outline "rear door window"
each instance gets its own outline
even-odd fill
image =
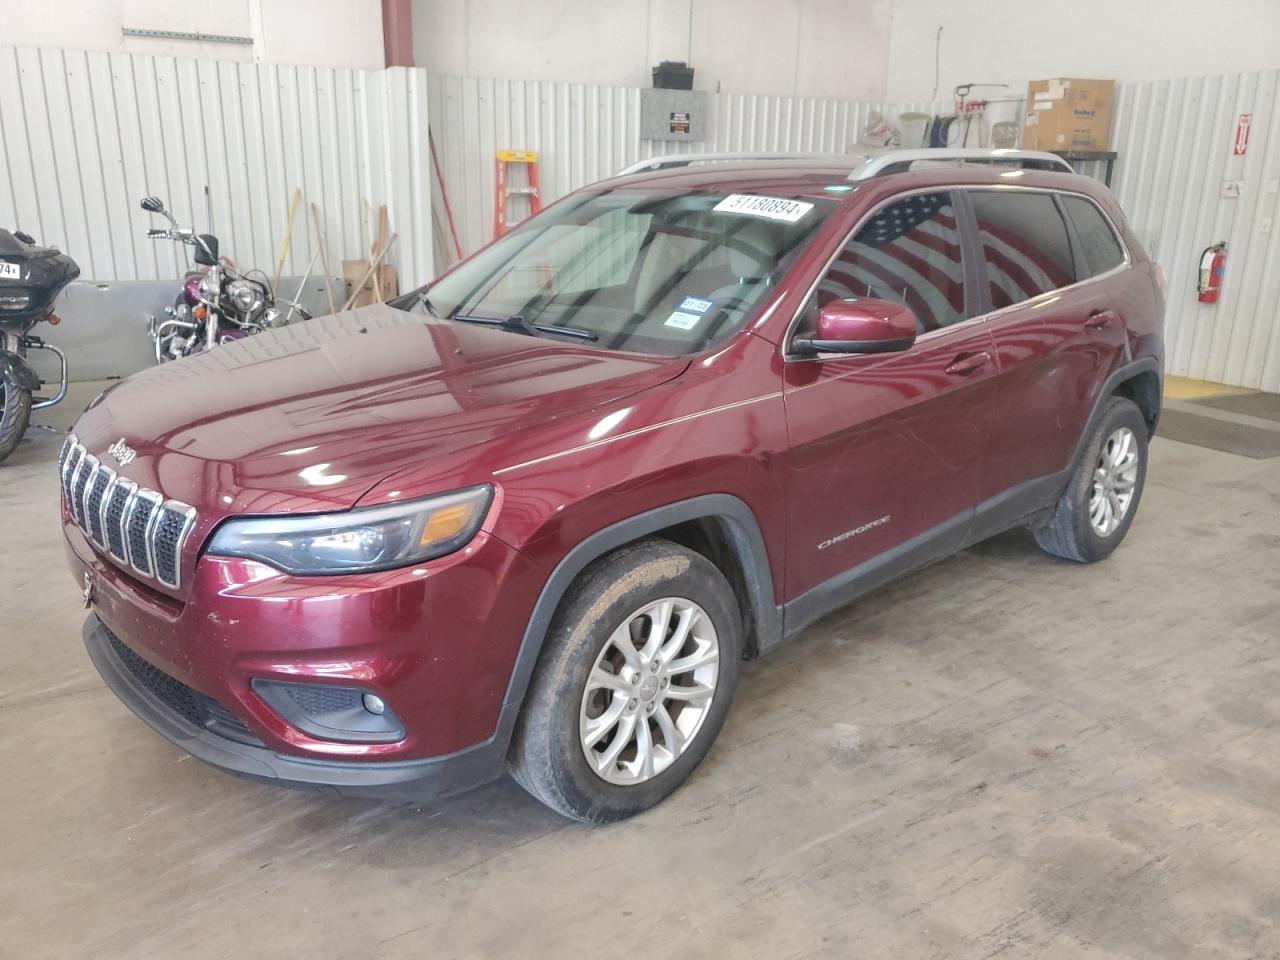
[[[949,191],[910,195],[880,208],[862,227],[840,253],[819,285],[816,301],[819,308],[835,300],[856,297],[870,297],[907,305],[916,315],[920,334],[942,328],[965,318],[964,266],[955,211]]]
[[[993,309],[999,309],[1074,283],[1078,279],[1065,219],[1053,196],[1048,193],[974,190],[969,194],[984,259],[984,269]]]
[[[1124,250],[1113,229],[1095,204],[1081,197],[1062,196],[1061,200],[1075,228],[1090,276],[1100,275],[1122,264],[1125,258]]]

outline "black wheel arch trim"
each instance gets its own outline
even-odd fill
[[[695,520],[717,520],[723,522],[731,547],[741,565],[748,595],[747,599],[754,621],[748,628],[754,633],[758,650],[767,650],[782,640],[782,609],[776,603],[766,546],[754,514],[744,501],[730,494],[720,493],[700,496],[658,507],[605,527],[580,541],[560,560],[543,587],[525,630],[506,693],[498,734],[509,736],[537,663],[552,620],[563,597],[577,576],[591,563],[615,549],[674,525]]]
[[[1117,367],[1107,378],[1095,397],[1090,414],[1078,438],[1058,493],[1059,496],[1070,478],[1072,468],[1078,461],[1086,444],[1098,422],[1108,399],[1114,395],[1119,386],[1141,374],[1150,373],[1155,375],[1161,386],[1156,398],[1157,406],[1151,421],[1151,429],[1153,434],[1158,423],[1162,401],[1163,381],[1163,369],[1160,360],[1153,356],[1146,356]]]
[[[0,350],[0,375],[16,384],[19,388],[33,393],[38,390],[42,382],[36,372],[24,358],[12,352]]]

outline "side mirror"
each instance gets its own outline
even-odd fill
[[[146,211],[153,213],[165,213],[165,208],[164,204],[157,196],[147,196],[140,203],[141,208]]]
[[[832,302],[821,308],[817,318],[815,335],[810,338],[797,338],[793,342],[796,347],[807,351],[856,354],[876,354],[906,350],[915,343],[919,322],[912,310],[903,304],[872,298],[850,298]]]

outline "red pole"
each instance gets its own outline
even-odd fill
[[[428,133],[430,151],[437,178],[440,184],[441,194],[455,251],[459,260],[463,258],[462,249],[458,237],[455,221],[448,198],[442,171],[439,161],[433,137],[429,128]]]
[[[412,15],[411,0],[381,0],[385,66],[414,66],[412,29]]]

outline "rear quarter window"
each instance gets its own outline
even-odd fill
[[[993,309],[999,309],[1074,283],[1077,279],[1066,220],[1050,193],[975,190],[969,194],[983,254],[985,271]]]
[[[1090,276],[1096,276],[1107,272],[1122,264],[1125,258],[1124,248],[1111,226],[1095,204],[1080,197],[1061,197],[1068,215],[1074,226],[1082,248],[1085,261]]]

